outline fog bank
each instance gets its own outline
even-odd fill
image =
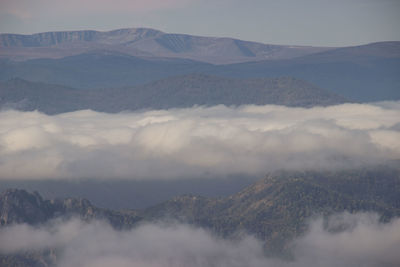
[[[83,178],[162,179],[223,176],[235,174],[263,175],[267,172],[279,169],[321,169],[350,168],[365,164],[377,164],[390,160],[400,159],[400,106],[398,101],[374,104],[346,104],[326,107],[302,108],[293,108],[275,105],[230,107],[220,106],[113,114],[102,113],[86,110],[50,116],[36,112],[0,111],[0,179],[44,179]]]
[[[233,266],[266,267],[270,266],[285,267],[311,267],[323,266],[328,267],[341,266],[345,267],[356,266],[372,267],[383,266],[398,266],[400,262],[400,219],[393,219],[390,223],[384,224],[379,222],[377,214],[352,214],[345,213],[332,216],[327,222],[328,227],[324,227],[321,219],[316,219],[310,223],[310,230],[302,237],[294,241],[293,260],[289,261],[266,257],[263,253],[262,242],[251,236],[244,235],[241,240],[225,240],[217,237],[205,230],[185,225],[144,224],[129,231],[117,231],[113,229],[106,223],[98,221],[87,223],[74,219],[65,222],[59,221],[54,221],[48,225],[37,228],[25,225],[16,225],[0,229],[0,253],[12,253],[43,249],[51,247],[59,249],[60,255],[58,265],[63,267],[78,266],[150,266],[154,267],[199,266]]]

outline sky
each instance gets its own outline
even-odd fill
[[[286,0],[212,0],[72,0],[67,1],[59,0],[0,0],[0,32],[28,34],[49,31],[80,30],[110,30],[119,28],[142,27],[154,28],[171,33],[182,33],[205,36],[222,36],[275,44],[326,46],[343,46],[364,44],[379,41],[400,40],[400,0]]]

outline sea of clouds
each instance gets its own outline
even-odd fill
[[[89,267],[94,266],[98,267],[105,266],[123,267],[127,266],[174,267],[188,266],[195,267],[240,267],[244,266],[253,267],[315,267],[319,266],[330,267],[340,266],[345,267],[361,266],[365,267],[400,266],[400,219],[394,219],[389,223],[380,223],[376,214],[366,213],[353,214],[343,213],[332,216],[326,222],[321,218],[311,221],[309,231],[303,236],[293,242],[293,258],[289,260],[267,257],[263,254],[262,242],[251,236],[245,235],[239,240],[230,240],[222,239],[203,229],[181,224],[144,224],[131,230],[121,231],[115,230],[105,222],[97,221],[86,223],[76,219],[65,221],[57,220],[40,227],[34,227],[23,224],[0,228],[0,253],[7,254],[31,251],[38,251],[48,248],[54,248],[58,249],[57,266],[63,267],[78,266]]]
[[[110,114],[85,110],[51,116],[37,112],[25,112],[10,110],[0,112],[0,179],[37,179],[88,178],[160,179],[225,176],[239,173],[263,176],[266,172],[282,169],[317,169],[350,168],[365,164],[378,164],[400,159],[400,101],[368,104],[345,104],[327,107],[295,108],[274,105],[258,106],[253,105],[236,107],[217,106]]]

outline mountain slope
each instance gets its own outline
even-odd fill
[[[259,78],[288,76],[307,81],[336,94],[355,101],[365,102],[400,99],[400,42],[382,42],[367,45],[341,48],[285,60],[270,60],[217,66],[200,62],[176,58],[160,58],[136,56],[132,56],[119,52],[103,50],[96,50],[59,59],[39,59],[17,62],[4,59],[0,61],[0,80],[4,81],[17,77],[32,81],[56,84],[82,89],[133,86],[152,82],[173,76],[197,73],[236,78]],[[21,47],[25,50],[31,48]]]
[[[191,59],[216,64],[223,64],[271,59],[291,58],[331,49],[329,48],[302,46],[268,45],[260,43],[243,41],[231,38],[205,37],[182,34],[172,34],[146,28],[130,28],[104,32],[94,31],[75,31],[39,33],[31,35],[7,34],[0,34],[0,57],[21,60],[40,58],[58,58],[92,51],[96,49],[104,49],[110,51],[120,52],[135,56],[169,57]]]
[[[265,61],[228,65],[213,72],[218,75],[247,78],[262,77],[275,77],[284,75],[306,80],[330,91],[356,101],[364,102],[388,100],[396,100],[400,99],[400,42],[383,42],[359,46],[340,48],[323,52],[296,58],[289,60]]]
[[[1,210],[0,217],[0,225],[3,226],[21,223],[25,223],[33,225],[42,224],[52,219],[59,217],[68,217],[75,216],[87,221],[95,219],[105,219],[117,228],[124,228],[132,226],[142,218],[134,211],[127,211],[123,212],[99,208],[93,205],[87,199],[68,198],[66,199],[44,200],[37,192],[29,193],[24,190],[14,189],[9,189],[0,194],[0,206]]]
[[[141,86],[123,88],[86,90],[79,90],[57,85],[30,82],[19,79],[15,79],[0,83],[0,108],[13,108],[21,110],[38,110],[50,114],[60,113],[77,110],[86,109],[108,112],[118,112],[126,110],[149,109],[162,109],[191,107],[195,105],[202,105],[209,106],[221,104],[228,105],[235,105],[254,104],[258,105],[273,104],[292,106],[301,106],[305,107],[319,105],[323,106],[342,103],[346,100],[339,96],[332,94],[301,80],[286,77],[271,79],[252,79],[244,80],[197,74],[193,74],[168,78]]]
[[[167,218],[211,229],[216,233],[223,236],[229,236],[239,231],[244,230],[255,235],[266,242],[268,249],[281,249],[293,238],[304,232],[307,226],[306,222],[311,217],[318,214],[327,215],[337,212],[377,212],[383,221],[387,221],[395,216],[400,216],[400,170],[379,167],[375,168],[330,172],[307,171],[303,172],[277,172],[235,194],[225,198],[207,198],[199,196],[180,196],[140,211],[114,211],[95,207],[89,201],[82,199],[44,200],[36,193],[31,194],[23,190],[8,189],[0,195],[0,217],[2,225],[7,225],[24,222],[32,224],[43,223],[52,218],[60,216],[77,216],[85,220],[99,219],[107,219],[114,227],[119,228],[131,227],[140,221],[157,221]]]
[[[245,230],[266,241],[266,246],[272,250],[284,248],[288,241],[306,230],[306,222],[311,216],[320,214],[327,215],[337,212],[347,211],[352,212],[376,212],[382,215],[382,220],[387,220],[395,216],[400,216],[400,171],[387,169],[375,169],[332,172],[279,172],[269,175],[263,180],[225,199],[208,199],[200,197],[188,196],[178,197],[146,210],[143,216],[147,218],[158,218],[166,216],[174,218],[179,218],[183,221],[210,228],[222,235],[229,235],[237,231]]]
[[[136,95],[140,100],[138,104],[140,108],[145,108],[149,107],[154,108],[190,107],[194,105],[204,105],[208,106],[222,104],[229,106],[233,105],[254,104],[259,105],[272,104],[292,106],[300,106],[305,107],[319,105],[329,105],[342,103],[347,100],[339,96],[332,94],[304,81],[288,77],[256,79],[238,79],[219,77],[210,75],[194,74],[181,76],[173,77],[136,87]],[[125,92],[132,91],[128,87]],[[147,96],[141,98],[142,93]]]
[[[87,102],[87,94],[86,92],[63,86],[50,84],[30,82],[20,79],[13,79],[6,82],[0,82],[0,109],[12,109],[29,111],[36,110],[43,111],[50,114],[66,112],[77,109],[81,109],[82,103]]]
[[[86,89],[91,88],[100,88],[130,86],[146,83],[171,76],[179,75],[201,71],[211,66],[205,63],[201,63],[189,60],[181,59],[149,58],[145,59],[116,52],[111,52],[103,50],[94,51],[72,56],[65,57],[60,59],[37,59],[20,62],[16,62],[8,60],[0,60],[0,80],[4,81],[10,79],[17,77],[31,81],[64,85],[70,87]]]

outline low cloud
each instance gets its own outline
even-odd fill
[[[155,267],[182,266],[247,266],[252,267],[265,266],[286,267],[341,266],[345,267],[356,266],[372,267],[379,266],[398,266],[400,262],[400,256],[398,252],[400,248],[400,219],[395,219],[386,224],[380,223],[376,214],[348,214],[344,213],[331,217],[328,221],[328,229],[321,218],[311,222],[309,232],[294,242],[294,259],[289,261],[266,257],[263,253],[262,242],[250,236],[245,236],[240,240],[233,241],[221,239],[202,229],[184,225],[168,225],[146,224],[129,231],[116,231],[104,222],[85,223],[78,220],[72,220],[65,222],[56,221],[49,225],[38,228],[25,225],[16,225],[0,229],[0,252],[4,254],[44,249],[50,247],[57,248],[60,254],[58,265],[63,267],[76,266],[151,266]]]
[[[389,223],[385,224],[379,222],[379,215],[368,213],[354,214],[345,213],[333,216],[327,221],[319,218],[311,223],[309,232],[302,238],[295,242],[296,246],[295,255],[296,260],[301,263],[301,266],[398,266],[400,263],[400,256],[398,252],[400,249],[400,219],[396,218]]]
[[[261,263],[263,259],[262,247],[260,242],[251,237],[247,237],[237,243],[231,242],[213,237],[211,234],[200,228],[195,228],[185,225],[172,225],[166,226],[151,224],[143,225],[130,231],[116,231],[107,224],[99,221],[88,224],[78,220],[73,220],[66,222],[55,222],[51,225],[39,229],[25,225],[18,225],[6,228],[0,229],[0,240],[1,238],[0,253],[11,253],[45,249],[50,247],[59,249],[62,253],[58,266],[113,266],[117,267],[122,266],[172,266],[244,266],[249,262]]]
[[[161,179],[222,176],[237,174],[263,175],[267,172],[279,169],[327,169],[356,167],[365,164],[376,164],[400,159],[400,106],[398,102],[375,104],[346,104],[328,107],[302,108],[294,108],[270,105],[264,106],[243,106],[235,108],[222,106],[112,114],[101,113],[87,110],[50,116],[38,112],[0,111],[0,179],[118,178],[133,179]]]

